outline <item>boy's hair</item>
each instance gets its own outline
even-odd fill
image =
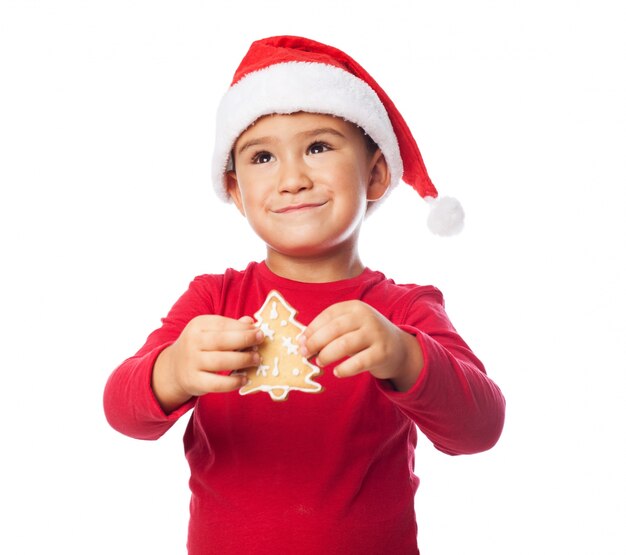
[[[363,130],[360,128],[358,128],[362,130],[365,142],[365,145],[367,150],[370,155],[374,154],[379,148],[378,144]]]
[[[339,49],[306,38],[291,36],[279,36],[254,41],[235,73],[231,86],[224,96],[218,109],[212,174],[216,191],[223,200],[229,201],[224,175],[230,168],[232,148],[242,132],[262,116],[273,114],[289,114],[303,111],[340,117],[360,127],[373,143],[384,155],[391,176],[390,190],[401,180],[412,186],[425,200],[433,201],[438,193],[427,172],[417,145],[407,124],[391,100],[377,82],[354,60]],[[457,200],[448,199],[432,210],[428,222],[432,231],[443,236],[461,231],[464,213]]]

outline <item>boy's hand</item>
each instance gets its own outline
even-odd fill
[[[345,359],[335,367],[334,374],[338,377],[350,377],[368,370],[375,378],[391,380],[397,390],[406,391],[412,387],[423,367],[423,355],[419,343],[415,337],[401,330],[376,310],[365,303],[356,300],[339,303],[331,306],[318,315],[307,328],[300,338],[301,354],[306,357],[315,356],[319,365],[324,366]]]
[[[247,316],[238,320],[216,315],[202,315],[191,320],[174,343],[162,351],[154,365],[152,380],[153,390],[162,407],[166,412],[170,412],[193,397],[212,392],[226,392],[238,389],[245,384],[246,377],[238,375],[222,375],[217,372],[229,372],[254,366],[259,363],[259,355],[253,348],[263,341],[263,333],[255,327],[253,319]]]

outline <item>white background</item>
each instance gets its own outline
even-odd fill
[[[625,195],[626,179],[626,34],[617,1],[315,1],[274,0],[223,3],[149,0],[69,1],[0,0],[0,238],[1,242],[0,337],[2,553],[183,554],[187,521],[187,469],[181,442],[184,420],[156,443],[122,437],[107,426],[101,407],[102,388],[113,367],[135,351],[196,274],[221,271],[263,258],[263,248],[233,207],[218,203],[211,189],[209,173],[215,107],[251,40],[275,34],[301,34],[339,47],[353,55],[383,85],[411,125],[438,190],[461,198],[467,213],[467,228],[461,237],[442,241],[425,231],[426,206],[414,192],[402,184],[364,226],[361,251],[365,263],[400,282],[434,283],[444,291],[451,320],[481,358],[507,397],[507,421],[500,443],[488,453],[466,457],[446,457],[422,438],[417,453],[417,472],[423,480],[416,501],[423,554],[624,554],[626,550],[626,396]]]

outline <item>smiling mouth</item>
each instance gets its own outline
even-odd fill
[[[325,205],[328,202],[326,201],[322,202],[316,203],[306,203],[290,205],[281,208],[273,211],[274,213],[281,214],[289,213],[293,212],[304,211],[311,209],[320,207]]]

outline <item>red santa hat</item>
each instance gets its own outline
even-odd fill
[[[438,192],[429,177],[416,142],[406,122],[391,100],[377,82],[354,60],[339,49],[306,38],[291,36],[279,36],[254,41],[236,71],[230,87],[222,99],[217,112],[215,148],[212,169],[213,182],[219,197],[229,201],[224,175],[232,167],[231,152],[238,137],[260,117],[272,114],[288,114],[302,111],[337,116],[358,125],[376,142],[386,159],[391,175],[391,189],[402,179],[431,204],[428,225],[432,232],[439,235],[452,235],[462,230],[464,216],[463,209],[458,201],[449,197],[438,198]]]

